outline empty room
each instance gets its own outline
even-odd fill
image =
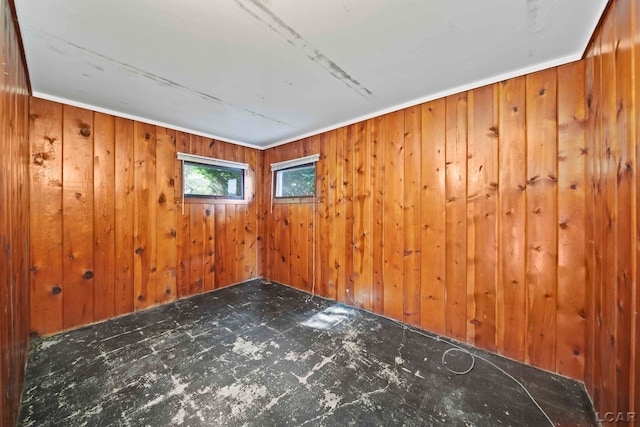
[[[0,0],[3,80],[0,102],[0,349],[0,426],[561,426],[640,425],[640,370],[638,366],[640,225],[638,214],[640,107],[640,0],[329,0],[221,0],[180,2],[173,0]]]

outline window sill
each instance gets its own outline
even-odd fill
[[[273,204],[308,204],[319,203],[321,202],[320,198],[316,197],[291,197],[287,198],[273,198]]]
[[[247,199],[234,199],[212,198],[201,197],[199,198],[184,198],[184,204],[187,205],[193,204],[208,205],[214,204],[223,205],[247,205],[252,201]],[[182,205],[182,199],[176,199],[175,202],[176,205]]]

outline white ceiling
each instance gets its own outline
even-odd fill
[[[470,88],[579,59],[605,7],[608,0],[174,0],[16,0],[16,4],[34,95],[251,146],[268,147]]]

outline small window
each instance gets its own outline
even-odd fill
[[[203,164],[185,162],[183,169],[183,189],[185,197],[210,197],[240,199],[244,198],[244,170],[240,169]]]
[[[219,199],[221,203],[238,203],[244,200],[245,188],[245,173],[249,164],[177,152],[177,158],[182,161],[182,203],[184,208],[185,199],[190,199],[193,204],[203,202],[207,199]],[[224,202],[231,199],[231,202]]]
[[[275,195],[276,198],[286,198],[309,197],[315,196],[316,167],[315,164],[308,164],[286,169],[278,170],[276,172],[275,180],[276,184]]]

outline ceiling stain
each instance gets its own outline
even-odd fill
[[[334,77],[341,81],[360,95],[366,98],[374,94],[350,75],[347,72],[317,49],[310,44],[296,31],[258,0],[234,0],[238,5],[241,8],[261,23],[267,26],[269,29],[283,37],[288,43],[297,48],[314,62],[320,65]]]
[[[78,50],[90,55],[107,61],[141,77],[151,80],[163,86],[178,89],[197,96],[202,99],[216,103],[230,108],[239,109],[253,116],[268,120],[288,127],[292,127],[292,125],[283,121],[276,119],[246,108],[226,103],[222,99],[200,91],[195,90],[166,78],[162,77],[121,61],[115,59],[79,45],[30,27],[29,30]],[[91,63],[88,64],[94,68],[104,71],[101,67]],[[52,48],[52,50],[62,53]]]

